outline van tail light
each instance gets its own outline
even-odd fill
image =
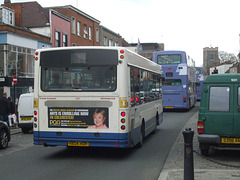
[[[186,102],[186,96],[184,96],[183,99],[184,102]]]
[[[198,122],[198,133],[200,134],[204,133],[204,121],[200,120]]]

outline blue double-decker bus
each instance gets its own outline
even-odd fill
[[[196,84],[197,100],[200,101],[201,99],[202,90],[203,86],[203,83],[207,75],[207,72],[201,67],[196,67]]]
[[[193,59],[183,51],[158,51],[153,53],[153,61],[158,64],[162,65],[163,77],[164,77],[162,89],[163,97],[163,108],[166,109],[188,109],[188,110],[196,104],[196,74],[195,63]]]

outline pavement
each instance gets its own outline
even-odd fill
[[[232,150],[219,150],[211,149],[209,158],[204,157],[200,155],[200,151],[198,146],[197,133],[197,129],[198,111],[192,117],[186,124],[182,130],[179,134],[168,155],[168,156],[158,180],[184,180],[184,141],[182,132],[187,128],[190,128],[194,130],[193,145],[194,177],[195,180],[240,180],[240,151]]]
[[[10,131],[11,135],[18,134],[18,133],[22,133],[21,127],[20,129],[17,125],[16,127],[10,127]]]

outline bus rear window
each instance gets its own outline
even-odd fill
[[[177,64],[181,63],[181,55],[179,54],[169,54],[167,55],[158,55],[157,59],[157,63],[160,64]]]
[[[164,79],[163,82],[163,86],[180,86],[181,84],[181,79]]]
[[[116,90],[117,78],[117,67],[115,66],[107,67],[103,67],[69,67],[61,68],[63,67],[55,68],[46,68],[42,67],[41,74],[42,75],[41,80],[41,87],[42,91],[88,91],[86,92],[93,91],[114,91]]]

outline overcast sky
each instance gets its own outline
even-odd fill
[[[137,43],[139,37],[140,43],[148,43],[153,42],[165,44],[165,50],[185,50],[195,61],[198,66],[202,65],[203,57],[203,47],[218,47],[219,51],[223,51],[237,55],[239,51],[240,17],[239,12],[240,0],[36,0],[41,6],[46,7],[68,5],[72,5],[91,16],[100,21],[102,25],[121,35],[128,43]],[[12,3],[21,2],[26,2],[32,0],[11,0]],[[0,0],[0,4],[4,4],[4,0]]]

